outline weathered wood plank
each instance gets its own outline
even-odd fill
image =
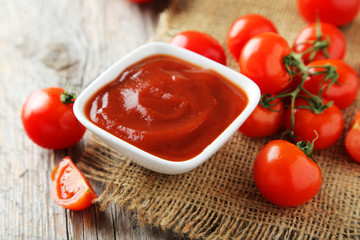
[[[63,209],[55,204],[50,197],[50,176],[52,168],[68,153],[76,159],[82,144],[70,150],[54,151],[43,149],[32,143],[24,133],[20,118],[22,104],[30,93],[40,88],[55,86],[65,87],[67,78],[71,86],[82,89],[119,58],[138,46],[146,42],[152,35],[156,26],[158,13],[168,4],[166,0],[161,0],[142,6],[123,0],[86,1],[78,0],[54,1],[42,0],[24,1],[18,0],[10,1],[0,0],[0,161],[0,239],[168,239],[172,239],[174,235],[146,227],[140,227],[129,210],[112,205],[102,213],[94,206],[83,211],[75,212]],[[103,186],[96,184],[95,189],[100,193]]]

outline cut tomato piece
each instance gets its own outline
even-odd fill
[[[51,193],[52,197],[57,204],[65,208],[73,210],[81,210],[86,208],[93,204],[93,200],[97,198],[96,194],[88,181],[81,171],[79,170],[69,157],[65,157],[53,170],[51,176]]]

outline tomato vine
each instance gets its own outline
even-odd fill
[[[261,106],[270,110],[272,105],[277,104],[274,100],[281,98],[290,98],[291,125],[290,129],[283,132],[282,137],[283,138],[287,135],[292,138],[295,138],[294,131],[294,127],[295,119],[294,115],[295,105],[295,100],[300,97],[306,99],[309,105],[303,105],[295,107],[297,108],[303,108],[311,110],[314,114],[320,114],[333,105],[333,100],[325,104],[321,95],[325,88],[326,87],[330,87],[332,84],[337,83],[338,75],[336,66],[326,65],[320,66],[316,66],[318,68],[322,68],[325,70],[312,73],[311,75],[315,75],[324,74],[324,82],[329,82],[328,86],[323,86],[320,90],[317,95],[310,92],[303,87],[306,80],[310,76],[309,70],[316,67],[312,66],[306,66],[302,59],[304,55],[310,52],[313,57],[320,49],[326,53],[326,49],[329,44],[328,39],[322,41],[322,35],[319,21],[317,25],[318,36],[316,40],[312,42],[313,46],[303,52],[299,53],[292,52],[284,57],[282,61],[290,77],[289,81],[294,81],[294,78],[300,76],[301,80],[292,91],[286,90],[276,95],[272,96],[268,94],[263,94],[260,103]]]

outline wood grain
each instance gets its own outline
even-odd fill
[[[146,226],[139,226],[133,213],[126,209],[111,205],[102,213],[94,205],[83,211],[70,211],[56,205],[50,197],[50,175],[53,168],[66,154],[70,155],[75,161],[84,142],[68,150],[54,151],[43,149],[37,146],[25,135],[20,118],[22,105],[29,94],[37,89],[53,86],[65,87],[68,81],[70,86],[81,90],[113,63],[131,50],[148,41],[156,28],[160,12],[168,6],[169,2],[165,0],[155,0],[152,4],[138,5],[126,0],[66,0],[62,1],[42,0],[25,1],[19,0],[0,0],[0,162],[0,239],[178,239],[183,237]],[[100,194],[104,186],[93,183],[96,191]]]

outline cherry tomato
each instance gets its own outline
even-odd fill
[[[304,141],[308,140],[310,142],[316,138],[316,134],[314,130],[318,133],[318,138],[314,144],[314,149],[323,149],[332,146],[340,137],[344,128],[344,120],[341,112],[338,107],[334,104],[330,107],[326,109],[321,113],[317,114],[310,110],[305,108],[296,108],[302,106],[309,106],[308,101],[302,98],[298,98],[295,100],[294,119],[295,117],[294,128],[294,133],[296,137],[295,141]],[[285,127],[290,130],[291,124],[291,111],[289,107],[285,114]],[[324,105],[328,103],[328,101],[324,100]]]
[[[345,55],[346,49],[346,41],[344,36],[342,32],[335,26],[331,24],[325,23],[320,23],[321,33],[321,40],[330,42],[326,48],[328,54],[327,58],[322,49],[317,51],[311,61],[329,58],[332,59],[343,59]],[[312,23],[304,28],[296,37],[293,44],[293,51],[299,53],[307,51],[310,48],[315,46],[311,42],[317,41],[317,23]],[[302,58],[305,64],[309,63],[310,61],[311,52],[305,54]]]
[[[230,52],[236,60],[238,60],[242,49],[245,44],[249,39],[258,34],[265,32],[272,32],[276,33],[278,32],[274,25],[270,20],[263,16],[259,14],[248,14],[241,17],[234,21],[229,30],[227,34],[227,45]]]
[[[282,125],[285,113],[285,109],[284,105],[280,99],[277,99],[269,104],[274,104],[270,109],[262,107],[259,103],[252,113],[239,129],[242,133],[250,137],[265,137],[270,136],[278,132]]]
[[[356,16],[359,10],[360,4],[360,0],[345,0],[347,1],[341,0],[297,0],[298,9],[303,18],[307,21],[311,23],[316,21],[317,17],[319,17],[320,21],[327,22],[333,24],[337,26],[342,26],[347,24],[353,20]]]
[[[342,60],[334,59],[326,59],[312,62],[307,65],[316,68],[310,68],[310,75],[303,84],[304,88],[313,93],[318,94],[321,88],[325,87],[322,93],[322,97],[330,101],[334,101],[334,104],[341,109],[343,109],[351,105],[356,99],[359,88],[359,78],[355,70],[349,65]],[[315,66],[323,66],[328,65],[336,67],[336,71],[338,75],[337,82],[329,86],[332,79],[325,81],[325,74],[311,75],[315,73],[325,71],[325,68]]]
[[[290,77],[286,70],[285,66],[282,61],[285,56],[291,53],[291,49],[286,40],[281,36],[275,33],[268,32],[259,34],[251,38],[245,45],[240,54],[239,63],[240,71],[246,76],[253,80],[259,87],[262,93],[262,94],[269,93],[276,93],[287,88],[290,84]]]
[[[225,52],[223,48],[217,40],[210,35],[199,31],[188,30],[177,34],[171,39],[170,44],[184,48],[197,53],[211,59],[224,65],[226,65],[226,56]]]
[[[51,176],[51,193],[52,197],[57,204],[65,208],[73,210],[80,210],[84,209],[93,204],[93,200],[97,197],[93,189],[86,178],[82,173],[75,165],[69,157],[65,157],[53,170]]]
[[[347,133],[345,137],[345,146],[347,151],[352,158],[356,161],[360,163],[360,111],[357,112],[356,116],[355,116],[349,131]]]
[[[304,152],[295,145],[284,140],[273,140],[264,146],[257,155],[254,165],[253,171],[255,183],[259,191],[263,196],[264,198],[273,203],[282,206],[296,206],[304,203],[310,200],[317,194],[321,187],[322,181],[322,176],[321,171],[317,164],[306,156]]]
[[[80,141],[84,134],[86,129],[77,120],[73,112],[73,97],[67,93],[66,95],[64,89],[55,87],[38,90],[36,91],[29,96],[22,108],[22,122],[25,130],[30,139],[37,144],[42,147],[50,149],[62,149],[70,147],[74,145],[79,141]],[[67,103],[63,103],[60,98],[63,96],[67,96],[70,99],[66,99]]]

